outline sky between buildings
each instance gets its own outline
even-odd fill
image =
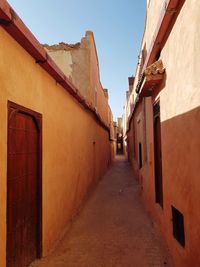
[[[41,43],[55,44],[60,42],[73,43],[79,42],[87,30],[93,31],[95,39],[98,54],[100,69],[100,76],[103,87],[109,89],[109,102],[113,113],[114,119],[121,116],[123,111],[123,107],[125,100],[125,91],[128,90],[128,76],[134,75],[137,63],[138,57],[144,26],[146,7],[146,0],[8,0],[10,4],[26,25]]]

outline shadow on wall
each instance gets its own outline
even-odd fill
[[[171,229],[172,206],[179,210],[183,214],[185,238],[185,249],[181,251],[182,257],[177,252],[177,245],[175,240],[172,245],[172,249],[174,253],[177,266],[197,266],[196,263],[200,263],[199,245],[200,235],[200,215],[199,211],[200,195],[200,181],[199,177],[200,171],[200,106],[194,109],[165,121],[161,122],[162,150],[163,181],[164,201],[164,209],[166,213],[168,225],[167,229]],[[171,242],[171,233],[170,235],[170,244]]]

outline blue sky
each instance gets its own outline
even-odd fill
[[[79,42],[81,38],[85,35],[85,31],[89,30],[93,31],[97,48],[100,67],[100,76],[103,87],[109,89],[109,101],[115,119],[122,115],[123,107],[125,99],[125,92],[128,88],[128,76],[134,76],[143,32],[146,8],[146,0],[67,0],[10,0],[8,1],[27,26],[41,43],[54,44],[63,41],[67,43],[74,43]]]

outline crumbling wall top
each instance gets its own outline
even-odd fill
[[[73,44],[68,44],[63,42],[59,42],[61,43],[53,45],[44,44],[43,46],[47,49],[51,51],[57,51],[61,50],[70,51],[75,49],[79,49],[81,44],[80,42]]]

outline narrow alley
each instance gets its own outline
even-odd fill
[[[105,175],[92,193],[72,225],[65,237],[60,243],[52,254],[47,257],[32,264],[31,267],[102,267],[157,267],[166,266],[171,267],[172,265],[167,252],[159,234],[157,232],[143,207],[137,182],[134,178],[129,163],[125,160],[124,156],[118,156]]]
[[[199,177],[200,169],[200,89],[200,26],[200,1],[196,0],[86,1],[34,1],[0,0],[0,77],[1,83],[0,104],[1,108],[0,115],[1,126],[0,135],[0,238],[0,267],[200,267],[200,181]]]

